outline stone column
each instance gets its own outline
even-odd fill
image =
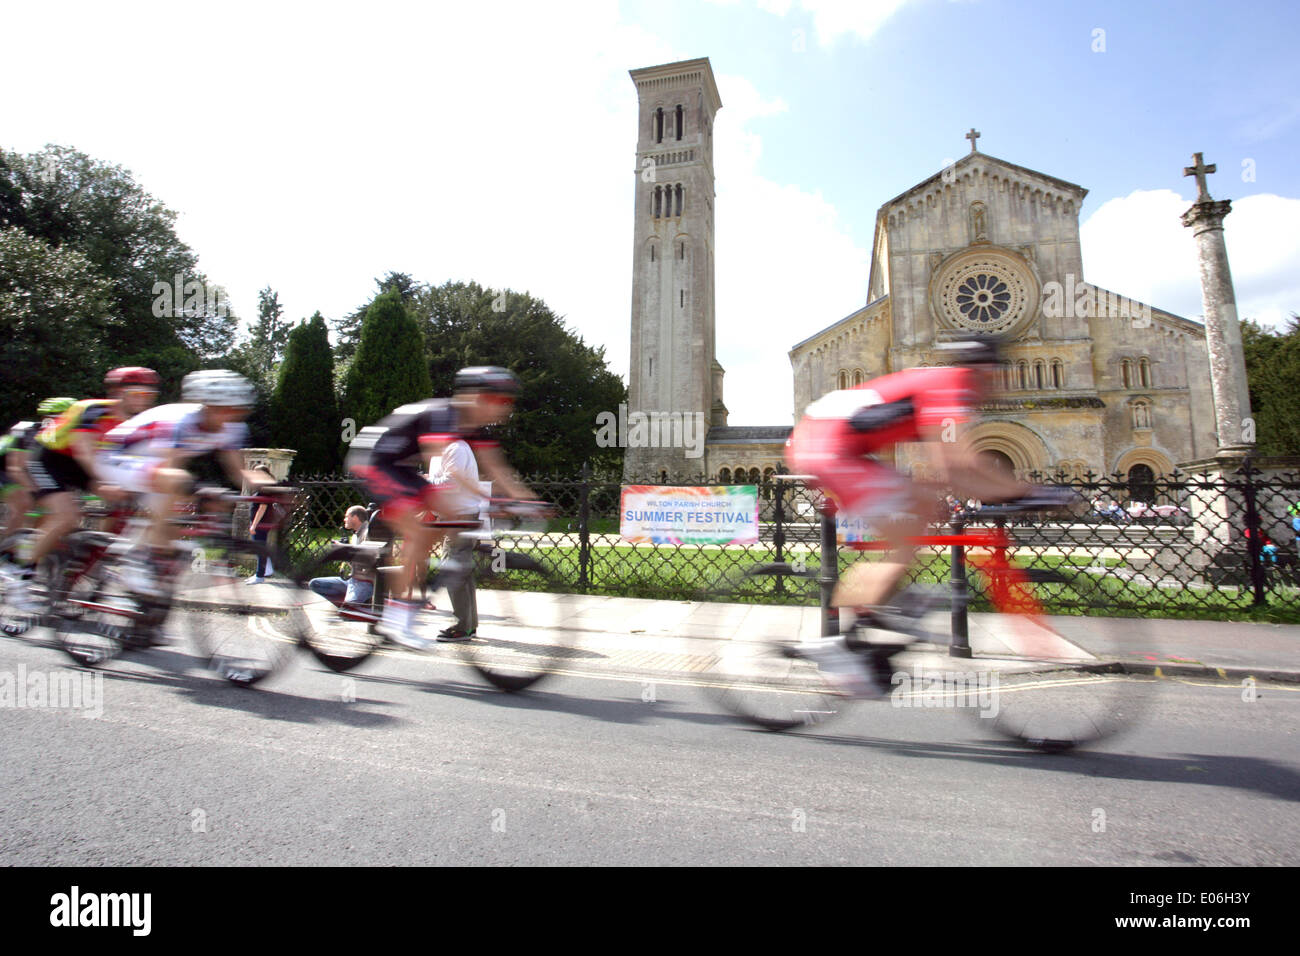
[[[1193,229],[1197,244],[1212,392],[1216,416],[1216,432],[1220,457],[1241,457],[1253,450],[1253,441],[1245,441],[1246,420],[1251,415],[1241,334],[1223,231],[1223,219],[1231,210],[1230,200],[1215,201],[1209,195],[1205,185],[1205,173],[1214,171],[1214,165],[1205,166],[1199,153],[1194,155],[1194,166],[1185,170],[1185,175],[1196,175],[1200,189],[1199,198],[1182,217],[1183,226]]]

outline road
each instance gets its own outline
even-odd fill
[[[251,691],[209,677],[181,645],[114,662],[101,681],[102,714],[92,719],[72,707],[0,705],[0,754],[8,773],[0,799],[0,864],[324,864],[431,864],[1296,865],[1300,686],[1263,684],[1249,701],[1239,685],[1165,679],[1154,714],[1131,733],[1083,752],[1046,756],[1011,746],[949,711],[863,703],[842,720],[809,734],[775,735],[747,729],[725,714],[687,677],[558,676],[531,694],[509,697],[484,688],[462,663],[388,652],[348,678],[323,671],[303,656],[290,671]],[[0,678],[35,680],[66,669],[61,654],[32,640],[0,640]]]

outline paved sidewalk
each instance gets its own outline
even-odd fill
[[[1018,615],[970,614],[969,619],[970,660],[948,655],[949,612],[945,610],[926,616],[923,626],[937,635],[937,644],[915,643],[899,661],[903,666],[939,669],[1016,670],[1026,666],[1016,658],[1049,656],[1071,666],[1092,668],[1111,662],[1129,673],[1300,682],[1300,626],[1253,623],[1093,617],[1049,617],[1045,629]],[[579,670],[636,675],[672,674],[682,676],[707,672],[732,642],[816,640],[820,635],[819,608],[725,603],[670,601],[590,595],[499,592],[479,589],[480,633],[486,638],[503,617],[525,620],[518,639],[528,644],[524,631],[534,631],[534,641],[546,630],[563,629],[574,650],[565,656]],[[309,607],[317,621],[333,613],[323,598]],[[435,653],[454,654],[454,648],[441,647]],[[508,613],[502,601],[514,602]]]

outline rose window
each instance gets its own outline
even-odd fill
[[[998,250],[982,249],[954,257],[939,268],[930,285],[934,313],[942,325],[952,329],[989,334],[1020,334],[1034,317],[1039,294],[1038,286],[1030,270],[1021,262]]]
[[[997,276],[981,273],[967,278],[958,285],[955,296],[955,302],[958,312],[969,322],[989,327],[997,324],[1005,314],[1011,303],[1011,293],[1007,284]]]

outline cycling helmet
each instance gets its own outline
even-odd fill
[[[952,364],[966,366],[988,364],[995,365],[1001,362],[1002,340],[995,336],[980,336],[976,338],[938,343],[935,349],[941,359]]]
[[[37,410],[38,415],[45,416],[59,415],[77,401],[75,398],[67,397],[56,397],[52,398],[48,398],[39,404]]]
[[[475,391],[511,395],[517,395],[520,389],[519,379],[506,368],[491,366],[478,366],[460,369],[455,376],[454,391]]]
[[[241,407],[250,407],[254,404],[256,395],[254,386],[239,373],[225,369],[195,371],[186,376],[182,383],[182,401],[212,406]]]
[[[119,388],[130,385],[147,386],[157,388],[161,382],[159,374],[152,369],[141,367],[119,367],[108,372],[105,378],[105,386],[109,389]]]

